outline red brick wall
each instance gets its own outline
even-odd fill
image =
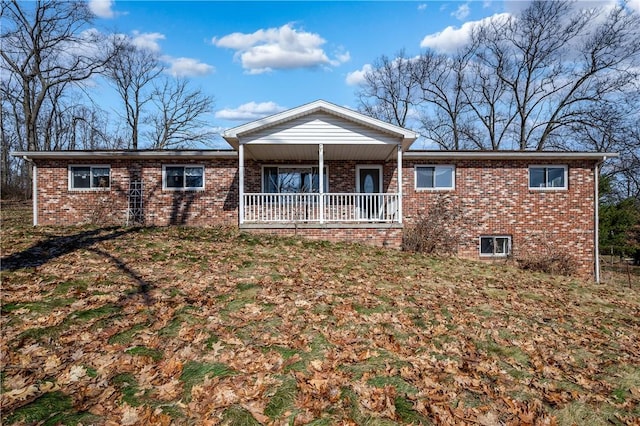
[[[253,233],[265,233],[283,236],[299,236],[310,239],[337,242],[354,242],[366,244],[379,247],[386,247],[398,249],[401,248],[403,231],[401,227],[364,227],[352,228],[320,227],[314,228],[306,227],[294,228],[288,227],[286,228],[266,228],[256,229],[252,228],[243,230]]]
[[[127,192],[131,178],[142,178],[144,186],[144,215],[146,224],[163,226],[172,224],[199,225],[238,225],[238,190],[237,159],[216,159],[199,161],[122,160],[114,161],[69,161],[42,160],[37,162],[38,208],[38,224],[43,225],[71,225],[85,223],[124,224],[127,218]],[[201,191],[188,191],[162,190],[162,166],[171,164],[200,164],[205,166],[205,189]],[[89,165],[92,164],[109,164],[111,168],[111,188],[106,190],[69,190],[68,173],[68,165]]]
[[[416,191],[414,187],[414,165],[438,164],[438,162],[404,158],[403,163],[404,221],[408,226],[445,197],[458,205],[462,212],[462,220],[451,226],[462,230],[458,250],[460,256],[479,259],[479,237],[487,235],[511,235],[514,257],[523,257],[546,250],[568,253],[574,258],[583,273],[592,274],[594,258],[594,188],[593,161],[574,161],[559,163],[568,165],[568,190],[541,191],[528,189],[528,167],[531,161],[473,160],[440,163],[456,165],[455,189],[448,191]],[[68,161],[38,160],[38,222],[43,225],[69,225],[87,222],[122,224],[126,222],[127,200],[126,191],[131,176],[142,176],[144,183],[145,220],[148,225],[184,224],[189,225],[238,225],[238,175],[236,158],[198,161],[122,160],[111,162],[111,189],[104,191],[68,190]],[[287,235],[295,233],[316,239],[360,241],[377,245],[400,246],[402,230],[397,228],[384,229],[372,228],[337,229],[333,228],[301,229],[268,229],[263,232]],[[205,191],[168,191],[162,189],[162,164],[191,164],[205,165]],[[329,172],[329,192],[353,192],[355,188],[355,167],[358,161],[326,161]],[[261,164],[249,161],[245,168],[245,187],[247,192],[259,192],[261,188]],[[384,187],[387,192],[396,191],[396,162],[383,163]],[[78,161],[70,164],[105,164],[105,161],[94,162]]]
[[[397,187],[396,180],[396,172],[397,166],[395,161],[391,162],[377,162],[373,161],[369,162],[347,161],[325,161],[324,163],[328,173],[328,192],[325,188],[325,192],[340,193],[352,193],[357,192],[356,185],[356,166],[361,164],[364,165],[383,165],[383,186],[384,192],[395,192]],[[297,162],[287,161],[283,162],[271,161],[260,162],[250,161],[245,162],[245,192],[252,193],[258,193],[262,191],[262,166],[277,166],[278,164],[289,165],[303,165],[309,167],[317,167],[318,162]]]
[[[543,191],[528,189],[528,168],[530,164],[550,164],[543,162],[488,160],[472,160],[453,162],[418,161],[404,159],[403,164],[403,183],[404,195],[403,212],[406,224],[410,224],[429,211],[430,207],[446,198],[461,208],[461,219],[451,226],[463,229],[458,254],[464,257],[479,259],[479,236],[506,235],[511,236],[513,254],[515,258],[541,254],[546,251],[566,253],[572,256],[583,274],[592,274],[594,265],[594,163],[586,161],[554,162],[568,166],[568,189]],[[414,165],[455,164],[455,189],[448,191],[416,191],[414,184]]]

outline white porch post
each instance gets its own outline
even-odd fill
[[[402,161],[402,145],[400,142],[397,147],[397,181],[398,191],[397,189],[398,195],[398,222],[402,224],[403,218],[403,185],[402,168],[403,170]]]
[[[238,147],[239,155],[239,223],[241,226],[244,222],[244,147],[241,142]]]
[[[318,147],[319,163],[319,221],[321,224],[324,223],[324,190],[325,192],[324,183],[324,154],[323,145],[321,142]]]

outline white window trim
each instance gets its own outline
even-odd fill
[[[355,185],[356,193],[360,193],[360,169],[377,169],[379,172],[379,178],[380,188],[379,192],[380,194],[384,193],[384,183],[383,166],[379,164],[356,164],[356,180]]]
[[[262,164],[261,167],[261,173],[260,178],[261,182],[261,193],[265,193],[264,182],[264,169],[267,168],[311,168],[311,169],[320,167],[316,164]],[[325,176],[326,182],[324,186],[324,193],[328,193],[329,181],[329,168],[326,164],[324,167],[325,171]]]
[[[509,235],[483,235],[478,238],[478,248],[480,257],[485,258],[505,258],[511,255],[512,249],[512,237]],[[482,253],[482,238],[494,238],[492,239],[501,238],[506,238],[508,241],[507,253],[490,254]]]
[[[99,191],[111,191],[111,183],[112,177],[110,164],[68,164],[68,190],[76,192]],[[97,168],[109,168],[109,186],[105,187],[100,187],[78,188],[73,187],[73,181],[72,168],[80,168],[82,167]],[[93,176],[91,172],[90,180],[93,181]]]
[[[162,189],[168,191],[201,191],[205,190],[206,178],[206,169],[204,164],[162,164]],[[180,187],[182,188],[168,187],[166,185],[166,167],[189,167],[193,168],[198,167],[202,168],[203,172],[202,177],[202,187]]]
[[[455,165],[451,164],[418,164],[414,166],[414,188],[416,192],[424,191],[428,191],[430,192],[435,191],[451,191],[455,190],[456,184],[456,169]],[[425,168],[430,167],[435,169],[440,168],[452,168],[452,187],[440,187],[424,188],[418,187],[417,170],[419,168]]]
[[[564,191],[568,190],[568,165],[564,164],[532,164],[528,166],[527,183],[529,190],[538,191]],[[535,169],[538,168],[564,168],[564,186],[560,187],[530,187],[531,177],[531,169]]]

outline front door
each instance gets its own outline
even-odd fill
[[[358,217],[362,220],[377,220],[380,215],[382,196],[382,166],[363,166],[357,166],[356,181],[356,185],[359,193],[358,200]]]

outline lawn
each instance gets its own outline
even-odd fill
[[[452,259],[436,259],[417,254],[363,246],[250,235],[226,228],[73,228],[31,227],[28,205],[2,204],[2,331],[1,350],[2,424],[199,424],[302,424],[325,425],[339,424],[608,425],[640,423],[640,284],[623,280],[598,285],[578,279],[525,272],[508,266]]]

